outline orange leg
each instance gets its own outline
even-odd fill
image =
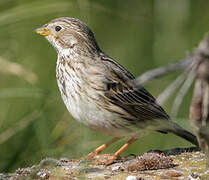
[[[109,159],[104,163],[107,165],[109,165],[113,163],[115,159],[116,160],[117,159],[121,152],[122,152],[130,145],[138,139],[133,137],[127,141],[119,150],[115,152],[113,156],[109,157]]]
[[[127,141],[118,151],[114,153],[114,156],[117,157],[119,156],[121,152],[122,152],[130,145],[138,139],[133,137]]]
[[[116,137],[114,138],[110,141],[109,141],[106,143],[102,145],[95,149],[92,153],[88,154],[88,158],[91,158],[89,159],[93,158],[93,157],[101,152],[109,146],[120,139],[121,138]]]

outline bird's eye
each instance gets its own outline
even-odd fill
[[[59,26],[56,26],[55,28],[55,32],[56,30],[57,32],[61,30],[63,28]]]

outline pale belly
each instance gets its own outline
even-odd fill
[[[62,91],[62,85],[59,85],[59,87],[63,101],[71,115],[73,116],[73,118],[82,123],[83,123],[90,128],[94,130],[104,134],[113,136],[115,137],[132,136],[136,134],[138,130],[139,129],[135,127],[135,128],[127,124],[122,118],[117,115],[110,112],[99,106],[98,105],[87,98],[83,97],[81,97],[74,92],[72,92],[72,90],[68,89],[65,94]]]
[[[68,110],[72,114],[73,118],[91,128],[92,129],[105,134],[117,137],[126,136],[131,136],[137,133],[138,129],[136,126],[132,126],[128,121],[122,118],[117,114],[109,111],[105,109],[95,101],[100,101],[99,96],[97,97],[90,89],[86,83],[81,80],[83,78],[78,78],[76,73],[67,67],[63,72],[61,65],[57,69],[57,76],[62,78],[57,79],[59,89],[61,93],[62,98]],[[59,73],[62,72],[62,76]]]

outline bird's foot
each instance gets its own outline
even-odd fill
[[[117,160],[120,158],[118,157],[113,154],[97,154],[93,156],[92,155],[94,154],[88,154],[92,156],[87,156],[90,157],[92,161],[91,164],[94,165],[107,165],[107,166],[112,164]]]
[[[95,158],[95,157],[99,154],[94,151],[90,153],[87,155],[88,160],[89,159],[90,160]]]

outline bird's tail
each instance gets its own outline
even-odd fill
[[[198,142],[197,137],[188,131],[184,129],[177,124],[172,122],[172,126],[173,128],[168,130],[168,132],[171,132],[178,136],[179,136],[184,139],[190,142],[198,147],[199,147],[199,143]]]

